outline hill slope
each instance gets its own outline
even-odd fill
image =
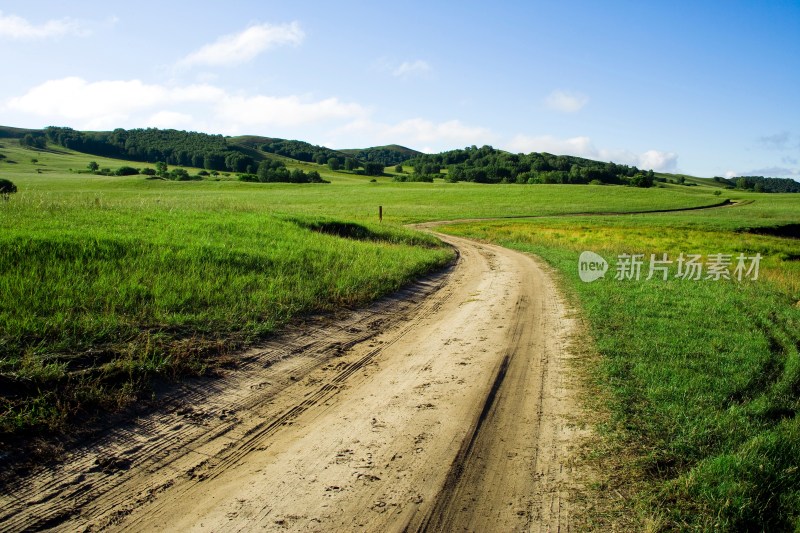
[[[396,144],[359,149],[342,149],[341,152],[362,161],[380,163],[385,167],[399,164],[423,154],[421,152]]]

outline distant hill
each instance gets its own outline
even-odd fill
[[[233,137],[226,138],[232,146],[240,146],[251,149],[259,150],[263,152],[275,154],[306,162],[314,162],[325,165],[330,158],[338,158],[342,164],[349,155],[339,151],[297,140],[291,140],[250,135]]]
[[[758,176],[700,178],[689,175],[646,172],[636,167],[569,156],[545,153],[515,154],[487,146],[479,148],[474,146],[432,154],[427,154],[396,144],[366,148],[336,150],[302,141],[253,135],[229,137],[179,130],[155,128],[105,131],[79,131],[63,127],[34,129],[0,126],[0,138],[18,139],[26,146],[43,148],[46,141],[80,152],[99,156],[152,163],[163,161],[170,165],[189,166],[213,170],[255,174],[263,160],[288,162],[286,158],[369,175],[380,175],[382,168],[402,164],[413,169],[413,173],[403,172],[394,178],[399,181],[429,181],[435,178],[442,178],[448,181],[466,181],[488,183],[598,183],[651,186],[656,182],[679,185],[751,190],[757,192],[800,192],[800,185],[796,180]]]
[[[579,157],[533,152],[529,154],[515,154],[488,146],[478,147],[472,146],[464,149],[453,150],[436,154],[422,154],[408,161],[407,164],[414,167],[414,174],[406,179],[423,181],[440,176],[451,182],[463,181],[480,183],[573,184],[597,183],[630,185],[649,188],[657,179],[652,171],[643,171],[634,166],[622,165],[597,161]],[[447,169],[446,175],[441,173],[442,169]]]
[[[370,162],[381,163],[384,167],[396,165],[423,154],[418,151],[403,146],[392,144],[390,145],[359,149],[343,149],[339,151],[361,161]]]
[[[42,133],[42,130],[19,128],[3,126],[0,126],[0,138],[21,138],[25,135],[29,133]]]

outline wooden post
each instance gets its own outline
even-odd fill
[[[381,206],[379,206],[379,222],[382,223],[383,213],[383,207]]]

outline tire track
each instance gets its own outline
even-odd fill
[[[0,495],[2,530],[49,529],[69,530],[184,531],[198,530],[401,531],[569,530],[574,499],[588,473],[572,468],[570,442],[576,434],[569,417],[577,404],[568,369],[572,322],[546,268],[528,256],[492,245],[439,235],[460,252],[455,267],[395,296],[336,321],[312,321],[244,355],[244,367],[219,380],[195,380],[170,393],[166,409],[117,428],[102,441],[71,450],[66,461],[53,470],[40,469]]]

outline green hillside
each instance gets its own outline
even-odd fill
[[[393,166],[407,161],[422,154],[421,152],[400,145],[392,144],[390,145],[359,149],[344,149],[339,151],[343,153],[362,161],[379,163],[386,167]]]

